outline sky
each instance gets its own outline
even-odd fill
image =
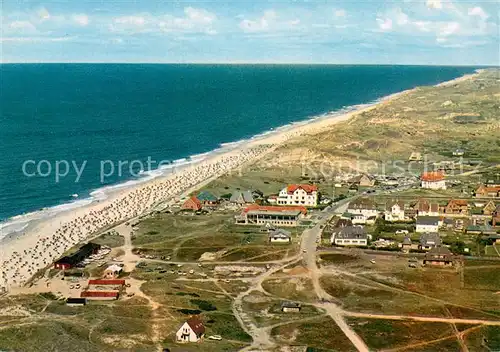
[[[498,1],[415,0],[287,1],[237,1],[87,0],[47,0],[42,2],[26,0],[3,0],[0,12],[1,24],[0,57],[2,63],[21,62],[118,62],[141,63],[298,63],[463,65],[500,65],[500,6]]]

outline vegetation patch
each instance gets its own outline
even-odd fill
[[[453,336],[454,333],[452,327],[446,323],[435,323],[374,319],[349,318],[348,323],[360,336],[363,339],[370,349],[376,350],[403,347],[410,344],[433,340],[448,336]]]

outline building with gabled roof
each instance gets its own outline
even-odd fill
[[[348,181],[349,183],[354,184],[360,187],[373,187],[375,184],[375,178],[372,177],[366,174],[362,174],[352,178]]]
[[[368,236],[364,228],[360,226],[350,226],[346,227],[340,228],[334,230],[331,237],[331,241],[332,245],[343,246],[367,246],[368,242]]]
[[[193,316],[186,321],[179,329],[176,334],[176,341],[182,343],[194,342],[198,342],[203,339],[205,332],[205,327],[201,319],[197,316]]]
[[[500,198],[500,186],[481,185],[476,189],[475,194],[476,197],[491,198]]]
[[[444,246],[439,245],[430,249],[425,255],[423,262],[424,265],[432,265],[449,266],[453,266],[453,254],[448,248]]]
[[[451,199],[445,207],[443,212],[447,215],[464,216],[469,216],[469,205],[467,200],[459,199]]]
[[[247,190],[247,191],[240,192],[242,191],[237,191],[232,193],[229,201],[232,203],[241,204],[239,205],[247,204],[251,204],[255,203],[255,200],[251,191]]]
[[[403,201],[396,199],[395,201],[394,199],[386,202],[386,208],[384,214],[384,218],[385,220],[390,222],[403,221],[407,221],[405,210],[406,205]]]
[[[496,207],[495,211],[492,214],[492,225],[495,226],[500,225],[500,205],[499,203]]]
[[[347,212],[353,214],[353,223],[362,224],[366,223],[366,220],[371,217],[378,217],[378,212],[376,203],[370,198],[359,198],[349,203],[348,207]]]
[[[416,232],[421,233],[430,232],[435,233],[433,232],[438,232],[439,226],[439,217],[435,216],[418,216],[416,220]]]
[[[425,198],[419,198],[415,204],[413,206],[418,216],[439,216],[439,204],[436,202],[430,202]]]
[[[425,172],[421,175],[420,180],[421,178],[421,186],[422,188],[438,190],[436,189],[446,189],[445,174],[441,171],[435,171],[433,172]]]
[[[268,236],[269,238],[269,242],[272,243],[291,243],[291,232],[281,229],[277,229],[275,230],[270,232]]]
[[[291,184],[281,190],[276,201],[276,205],[299,205],[309,207],[315,207],[318,205],[319,195],[317,186],[313,185],[305,184]]]
[[[218,204],[219,203],[219,199],[214,195],[212,193],[205,190],[198,193],[199,194],[195,197],[204,205],[213,206]]]
[[[420,236],[419,243],[419,249],[424,250],[429,250],[434,247],[442,244],[442,242],[441,238],[438,233],[425,233]]]
[[[202,204],[199,199],[195,196],[192,196],[184,202],[181,208],[183,210],[189,210],[198,211],[202,209]]]

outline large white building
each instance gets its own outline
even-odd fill
[[[334,231],[331,237],[331,241],[332,245],[343,246],[367,246],[368,242],[368,236],[365,231],[363,227],[359,226],[347,226]]]
[[[280,191],[279,195],[276,201],[277,205],[297,205],[309,207],[314,207],[318,205],[318,190],[315,185],[301,184],[288,185],[288,186]]]
[[[348,213],[355,214],[363,215],[365,219],[373,217],[377,218],[379,212],[375,203],[371,199],[367,198],[359,198],[349,203],[347,210]]]
[[[422,188],[431,189],[438,190],[436,189],[441,189],[445,190],[446,188],[446,184],[444,174],[443,172],[426,172],[421,175],[421,186]]]
[[[433,216],[418,216],[416,220],[416,232],[419,233],[423,233],[427,232],[432,233],[437,233],[439,228],[439,217]]]

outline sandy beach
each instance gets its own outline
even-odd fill
[[[347,120],[361,113],[378,107],[412,90],[407,90],[387,97],[376,103],[364,106],[357,110],[340,115],[334,114],[289,126],[250,141],[226,152],[216,153],[204,160],[186,167],[168,176],[158,178],[116,191],[108,199],[75,209],[60,213],[49,219],[41,221],[27,229],[24,234],[4,239],[1,244],[0,263],[2,270],[0,277],[0,293],[24,284],[39,270],[47,267],[71,247],[96,235],[102,229],[147,213],[162,203],[177,200],[226,173],[256,161],[270,153],[282,144],[297,136],[316,133],[342,121]],[[474,74],[458,78],[454,81],[473,78]]]

